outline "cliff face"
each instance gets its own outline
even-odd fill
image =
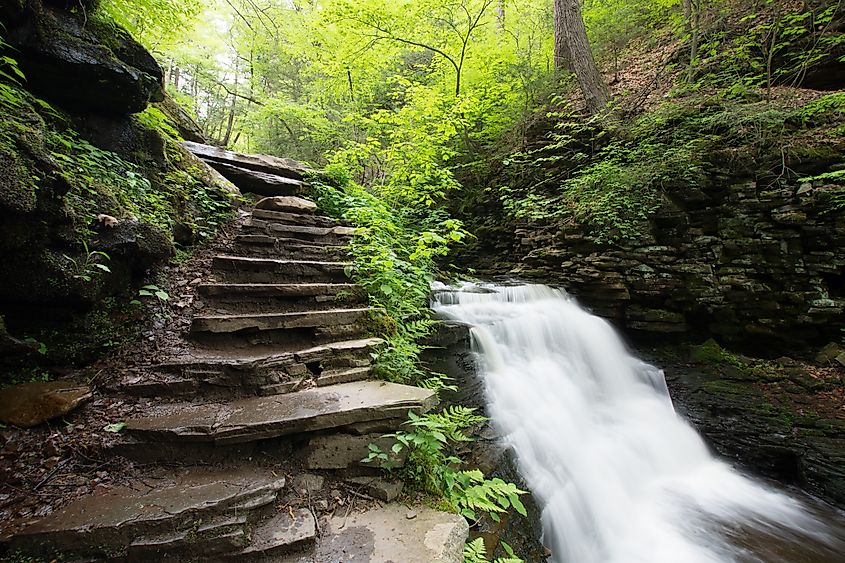
[[[662,191],[660,205],[639,234],[611,243],[600,240],[591,228],[575,220],[529,222],[488,217],[468,219],[476,224],[477,243],[465,250],[458,260],[486,275],[509,275],[565,287],[588,307],[626,331],[641,336],[685,335],[699,337],[713,335],[725,342],[770,346],[775,343],[816,344],[839,340],[845,321],[845,215],[841,206],[842,185],[826,180],[755,179],[755,170],[732,173],[727,166],[697,186],[677,185]],[[805,171],[801,176],[836,169],[836,160],[823,158],[790,164]]]
[[[231,212],[235,188],[180,146],[177,135],[167,133],[180,126],[167,115],[169,105],[149,105],[164,99],[161,69],[150,54],[121,29],[93,14],[90,3],[7,2],[0,10],[4,41],[11,47],[2,54],[14,58],[25,79],[0,81],[0,196],[0,323],[0,348],[5,366],[55,366],[88,361],[105,345],[114,345],[132,319],[144,314],[129,307],[139,284],[180,249],[185,249],[214,233]]]

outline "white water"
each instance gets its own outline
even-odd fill
[[[456,291],[436,286],[434,309],[442,315],[471,324],[475,349],[480,353],[489,415],[505,441],[517,454],[520,472],[542,508],[543,543],[551,549],[554,563],[589,563],[836,562],[845,561],[838,537],[843,528],[840,514],[830,511],[819,518],[817,508],[810,509],[801,502],[746,477],[712,456],[693,428],[674,411],[661,371],[632,357],[608,323],[584,311],[563,292],[543,286],[500,287],[464,285]]]

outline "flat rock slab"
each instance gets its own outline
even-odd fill
[[[305,188],[304,181],[281,175],[264,172],[217,161],[203,159],[206,163],[228,180],[234,184],[243,192],[249,192],[263,196],[288,196],[303,192]]]
[[[467,522],[462,516],[439,511],[420,505],[411,509],[397,504],[390,505],[360,513],[354,513],[346,517],[340,515],[330,520],[313,553],[283,559],[284,563],[459,563],[463,562],[463,547],[469,532]]]
[[[218,147],[186,141],[181,144],[195,155],[205,160],[226,163],[231,165],[276,175],[302,180],[305,174],[312,170],[293,160],[267,155],[237,153]]]
[[[292,260],[268,258],[253,258],[221,255],[213,257],[212,266],[215,273],[220,273],[225,277],[233,276],[248,277],[256,273],[271,279],[250,280],[238,280],[238,281],[262,283],[276,283],[291,280],[297,281],[312,278],[330,278],[336,281],[346,280],[346,268],[351,265],[347,262],[303,260]]]
[[[277,196],[273,197],[267,197],[260,200],[255,204],[254,209],[261,210],[301,214],[314,214],[318,208],[317,204],[312,201],[303,198],[292,196]]]
[[[207,469],[194,468],[167,475],[146,477],[144,481],[84,497],[40,520],[12,539],[12,550],[34,551],[69,550],[76,552],[94,552],[98,550],[126,547],[141,537],[192,529],[196,521],[210,521],[217,517],[229,515],[241,515],[251,510],[274,502],[278,493],[285,486],[285,479],[273,475],[269,470],[257,468],[224,469]]]
[[[73,410],[91,398],[91,387],[61,381],[28,383],[0,389],[0,421],[7,424],[25,428],[33,427],[52,419],[63,415]]]
[[[314,544],[317,534],[316,523],[312,514],[308,509],[297,509],[299,510],[283,511],[274,517],[269,519],[253,530],[250,545],[238,554],[238,558],[242,557],[271,556],[287,553],[305,546]]]
[[[371,309],[367,308],[357,308],[353,309],[337,309],[322,311],[310,311],[304,312],[206,316],[194,316],[191,327],[192,332],[230,333],[242,330],[277,330],[322,327],[353,324],[362,321]]]
[[[207,296],[220,296],[241,295],[253,297],[297,297],[332,296],[342,292],[358,295],[367,295],[360,285],[349,283],[313,283],[291,284],[276,284],[244,283],[242,284],[203,284],[198,286],[198,293]]]
[[[363,381],[307,390],[281,395],[249,398],[227,403],[214,403],[201,405],[185,404],[171,404],[152,410],[150,416],[129,420],[128,428],[134,437],[148,441],[212,442],[218,444],[231,444],[248,442],[298,433],[339,427],[361,422],[401,417],[408,411],[425,412],[437,404],[436,394],[431,390],[398,384],[373,381]]]

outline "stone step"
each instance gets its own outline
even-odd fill
[[[306,509],[299,509],[291,512],[283,511],[267,520],[252,530],[250,544],[237,554],[233,559],[260,557],[269,557],[287,554],[293,551],[299,551],[306,547],[312,547],[315,543],[317,532],[316,522],[310,510]]]
[[[315,547],[307,552],[276,559],[273,563],[323,563],[327,562],[414,563],[462,563],[464,545],[469,533],[469,528],[465,518],[459,515],[436,510],[422,505],[407,507],[397,502],[360,512],[355,511],[336,515],[324,522]]]
[[[10,551],[51,556],[57,552],[69,552],[77,556],[110,557],[113,553],[125,551],[129,560],[153,559],[164,554],[199,555],[242,551],[247,545],[246,527],[274,510],[272,506],[285,484],[285,479],[274,475],[270,469],[242,466],[222,469],[194,468],[146,476],[142,482],[135,482],[130,486],[120,486],[80,498],[30,526],[10,540]]]
[[[136,537],[126,549],[125,559],[129,561],[152,560],[179,555],[210,557],[234,553],[244,549],[249,540],[246,530],[248,524],[246,516],[240,515],[214,518],[209,522],[197,521],[196,525],[188,528],[150,536]]]
[[[216,445],[237,444],[307,432],[342,427],[358,423],[382,420],[404,415],[409,411],[424,412],[436,405],[436,394],[431,390],[398,384],[375,381],[364,381],[310,389],[282,395],[242,399],[234,402],[201,404],[177,403],[153,407],[146,416],[129,420],[127,428],[132,439],[154,443],[166,442],[179,443],[211,443]]]
[[[303,241],[318,242],[332,244],[344,244],[350,242],[355,232],[356,228],[340,225],[320,226],[292,224],[262,220],[254,216],[249,218],[243,223],[242,227],[244,234],[262,234],[279,238],[299,239]]]
[[[136,396],[166,396],[171,397],[205,395],[234,397],[242,395],[267,394],[272,386],[274,393],[289,392],[303,386],[303,381],[316,379],[319,386],[321,377],[354,369],[369,368],[370,354],[385,342],[378,338],[366,339],[334,342],[321,346],[306,348],[296,351],[239,357],[225,356],[192,356],[184,359],[133,370],[124,375],[117,388]]]
[[[318,209],[317,204],[310,200],[299,197],[289,196],[277,196],[273,197],[266,197],[260,200],[255,204],[254,209],[257,210],[273,211],[305,215],[314,215]]]
[[[323,228],[331,228],[343,226],[339,221],[330,217],[310,214],[295,213],[284,211],[276,211],[256,208],[252,212],[252,221],[256,223],[274,223],[294,225]]]
[[[197,291],[202,296],[200,312],[204,314],[216,314],[280,312],[287,312],[309,310],[324,310],[332,308],[346,308],[367,303],[367,294],[360,285],[346,283],[330,284],[206,284],[198,286]]]
[[[337,309],[280,313],[265,313],[195,316],[192,321],[191,332],[232,333],[242,331],[264,331],[319,328],[353,324],[364,321],[370,312],[377,309],[362,308]]]
[[[316,381],[317,386],[322,387],[358,381],[362,381],[368,379],[372,373],[372,369],[370,366],[344,369],[325,370],[317,376]]]
[[[345,270],[351,264],[343,262],[304,260],[293,260],[219,255],[214,257],[212,262],[213,276],[223,283],[272,283],[287,284],[299,282],[308,283],[318,283],[349,282]]]
[[[278,237],[262,234],[242,234],[236,236],[231,245],[234,254],[242,255],[250,257],[279,258],[306,260],[333,261],[344,261],[348,259],[350,249],[348,244],[330,244],[318,243],[283,237]]]

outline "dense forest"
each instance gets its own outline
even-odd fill
[[[398,497],[405,503],[388,521],[453,527],[464,563],[536,561],[579,563],[635,560],[635,543],[580,547],[572,537],[556,541],[564,518],[530,475],[515,430],[508,435],[517,461],[488,444],[487,436],[504,428],[474,376],[514,360],[508,353],[484,364],[493,333],[476,331],[488,319],[473,308],[494,293],[510,305],[574,296],[579,304],[617,328],[637,355],[665,369],[666,380],[639,366],[631,372],[670,397],[666,427],[681,415],[694,423],[715,453],[752,471],[801,488],[836,506],[845,503],[845,69],[845,6],[838,0],[17,0],[0,7],[0,347],[0,525],[0,552],[21,563],[63,553],[144,560],[170,553],[205,559],[269,551],[264,525],[286,526],[279,553],[305,542],[319,561],[339,516],[379,529],[352,509],[356,501],[375,511]],[[209,487],[206,476],[159,476],[177,459],[194,468],[224,467],[245,490],[209,504],[113,526],[108,509],[86,542],[86,498],[131,499],[132,484],[150,474],[176,488]],[[568,366],[594,358],[585,374],[598,375],[603,352],[623,358],[610,371],[641,364],[599,326],[562,305],[542,302],[568,323],[542,334],[550,349],[524,347]],[[735,541],[768,563],[785,553],[823,563],[837,544],[803,542],[790,531],[766,548],[762,527]],[[542,379],[543,358],[528,357],[523,366],[554,394],[572,387]],[[319,441],[350,465],[310,466]],[[813,513],[843,542],[841,516],[826,505]],[[334,383],[350,394],[297,419]],[[555,356],[585,334],[597,339],[562,360]],[[59,519],[29,536],[24,527],[52,513]],[[296,407],[258,402],[312,393]],[[380,468],[400,489],[364,480]],[[225,422],[232,412],[256,412],[254,421]],[[274,517],[256,497],[285,507]],[[315,528],[296,536],[302,513]],[[544,413],[552,421],[570,396]],[[713,560],[734,560],[716,549]]]

